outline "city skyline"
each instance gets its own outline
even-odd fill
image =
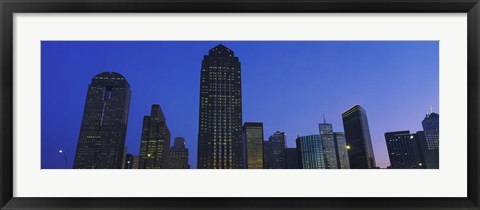
[[[251,109],[245,109],[244,110],[249,110],[244,112],[250,112],[250,114],[244,114],[244,118],[243,122],[263,122],[265,126],[264,137],[265,139],[268,139],[268,136],[272,135],[274,130],[287,131],[287,145],[288,147],[294,147],[294,144],[292,144],[292,139],[294,143],[294,139],[297,133],[298,135],[310,135],[310,134],[317,134],[318,133],[318,127],[315,126],[323,120],[321,118],[322,112],[323,114],[326,114],[327,122],[333,124],[336,129],[334,129],[340,132],[344,132],[341,124],[338,124],[338,119],[342,119],[339,117],[340,114],[330,114],[335,111],[329,111],[329,110],[339,110],[338,106],[344,106],[344,109],[346,109],[351,106],[358,103],[367,108],[365,108],[368,111],[368,118],[369,124],[374,124],[378,122],[374,122],[374,120],[371,119],[373,114],[374,116],[378,114],[376,112],[383,112],[388,110],[392,111],[391,106],[385,106],[391,109],[382,110],[382,109],[373,109],[371,108],[371,105],[368,105],[372,103],[367,101],[364,103],[361,103],[363,100],[356,100],[359,101],[353,104],[345,103],[337,103],[335,106],[330,108],[321,108],[322,107],[316,108],[317,111],[315,113],[318,113],[318,116],[315,114],[310,114],[309,117],[306,118],[306,120],[301,120],[305,122],[301,124],[303,127],[301,129],[297,128],[290,128],[295,127],[295,122],[297,121],[295,119],[292,120],[291,115],[292,113],[285,111],[285,112],[277,112],[277,119],[272,121],[272,117],[263,119],[256,115],[251,114],[252,110]],[[434,76],[431,75],[428,78],[435,78],[437,79],[433,79],[433,85],[430,84],[425,86],[425,89],[428,89],[427,93],[433,93],[433,94],[426,94],[428,96],[433,98],[433,100],[428,100],[428,97],[416,97],[415,96],[411,98],[416,98],[417,99],[424,98],[421,104],[425,105],[426,108],[428,106],[433,104],[434,106],[438,104],[438,42],[433,42],[433,43],[427,42],[412,43],[412,42],[401,42],[402,45],[398,45],[398,42],[368,42],[368,44],[361,42],[231,42],[231,44],[228,44],[230,48],[235,48],[231,46],[232,43],[234,45],[240,45],[244,44],[251,48],[255,48],[255,45],[263,46],[266,49],[265,45],[286,45],[291,47],[286,48],[293,48],[297,47],[294,45],[308,45],[309,47],[303,47],[303,51],[293,51],[300,55],[297,56],[301,57],[301,55],[311,54],[309,50],[312,46],[309,45],[346,45],[351,48],[362,48],[362,46],[370,44],[370,46],[366,48],[371,48],[373,44],[375,47],[380,49],[373,50],[378,54],[379,52],[385,53],[385,49],[382,48],[398,48],[400,46],[400,48],[409,48],[404,46],[407,45],[423,44],[429,45],[433,45],[433,49],[431,49],[434,55],[430,55],[431,56],[429,61],[430,65],[434,64],[433,66],[430,66],[431,69],[427,72],[432,73],[432,71]],[[58,151],[59,148],[65,150],[67,154],[70,154],[72,150],[68,149],[68,146],[57,145],[57,149],[47,147],[56,145],[45,145],[44,139],[46,142],[46,138],[43,137],[48,136],[48,133],[46,135],[44,131],[45,125],[48,127],[51,124],[46,124],[44,122],[45,119],[47,122],[50,122],[48,120],[42,117],[42,168],[56,168],[52,166],[50,167],[47,166],[43,167],[44,165],[48,165],[49,163],[52,163],[52,165],[57,165],[57,168],[63,168],[61,165],[63,164],[61,161],[60,162],[55,160],[55,158],[62,160],[60,158],[54,156],[59,154],[49,155],[49,153],[46,154],[44,152],[48,152],[49,149],[51,153],[52,151]],[[375,134],[372,134],[372,141],[374,145],[375,156],[381,161],[377,160],[377,165],[384,167],[388,166],[389,164],[382,163],[382,155],[378,157],[378,153],[384,153],[385,151],[382,152],[381,150],[386,150],[385,145],[383,145],[384,149],[379,141],[384,141],[383,138],[377,139],[374,137],[377,133],[380,133],[381,136],[383,136],[383,133],[387,132],[388,130],[385,129],[381,130],[377,126],[370,125],[370,132],[375,133]],[[136,141],[138,143],[140,138],[137,133],[140,131],[132,130],[131,127],[138,127],[138,125],[134,124],[130,120],[127,135],[127,148],[128,148],[128,153],[138,155],[138,150],[134,148],[139,146],[132,145],[135,144]],[[240,57],[242,63],[242,89],[245,95],[255,95],[254,91],[251,92],[247,90],[253,87],[249,87],[251,84],[249,81],[245,79],[245,71],[252,73],[251,70],[245,70],[244,62],[250,63],[248,62],[250,60],[250,62],[253,60],[245,59],[243,55],[239,54],[237,49],[234,50],[237,56]],[[409,123],[405,123],[402,125],[400,123],[396,126],[390,126],[394,128],[391,128],[391,130],[421,130],[421,121],[420,119],[424,117],[424,115],[418,116],[419,120],[414,119]],[[189,134],[183,135],[183,133],[178,131],[181,130],[178,126],[172,126],[172,139],[173,137],[185,137],[185,140],[187,142],[187,148],[190,149],[190,151],[195,151],[196,147],[193,147],[191,145],[195,145],[196,138],[193,138]],[[165,108],[172,104],[162,102],[161,100],[160,101],[151,101],[151,104],[142,104],[143,106],[151,106],[151,104],[161,104],[164,110],[166,117],[169,120],[169,122],[179,120],[175,117],[175,113],[181,110],[168,110],[168,108]],[[193,44],[193,45],[210,45],[210,47],[203,49],[203,53],[199,57],[203,57],[203,55],[206,55],[206,52],[209,49],[213,48],[218,42],[188,42],[188,43],[177,42],[173,44],[171,43],[167,43],[168,44],[175,45],[176,44],[178,45]],[[299,108],[299,110],[293,109],[293,114],[299,114],[300,111],[300,116],[294,116],[300,118],[302,116],[302,111],[311,111],[312,110],[310,106],[308,106],[308,103],[304,103],[297,104],[295,108]],[[277,124],[273,121],[281,121],[286,119],[282,119],[282,117],[289,117],[289,123],[283,122],[284,124],[293,124],[294,126],[276,126],[271,124]],[[289,93],[288,90],[282,89],[281,86],[276,86],[278,89],[284,90],[282,92],[285,95],[284,98],[295,98],[295,97],[302,94],[286,94]],[[341,88],[336,88],[337,86],[332,86],[330,92],[337,93],[340,96],[332,100],[342,100],[345,101],[343,97],[340,97]],[[44,93],[47,93],[47,98],[48,98],[48,92],[45,91],[43,79],[44,79],[44,74],[42,73],[42,116],[44,113],[43,106],[44,105]],[[168,83],[170,85],[174,82],[182,83],[183,81],[180,80],[173,80],[173,81],[160,80],[157,85],[161,86],[162,82]],[[121,42],[113,42],[113,44],[117,44],[117,45],[128,45],[140,44],[146,44],[143,42],[140,43],[131,43],[131,42],[121,43]],[[107,42],[96,42],[96,43],[86,42],[91,45],[109,45],[112,43]],[[272,76],[268,78],[273,78],[273,84],[278,84],[281,80],[274,80],[275,78],[278,79],[275,74],[271,74],[267,76]],[[243,99],[244,104],[249,104],[251,106],[252,100],[250,97],[245,97]],[[406,78],[415,78],[415,77],[421,77],[421,75],[408,74],[409,71],[406,71],[405,75],[410,76]],[[198,91],[198,81],[188,87],[194,87],[193,91]],[[44,47],[42,42],[42,71],[43,69],[44,63]],[[323,73],[322,76],[325,76],[326,71],[322,71],[322,69],[319,69],[318,72],[310,70],[310,73]],[[132,104],[134,103],[134,97],[137,92],[135,92],[134,86],[132,85]],[[282,105],[281,103],[278,103],[278,100],[274,100],[272,102],[276,102],[277,107],[272,106],[271,108],[274,109],[272,111],[278,110],[278,105]],[[313,93],[321,96],[324,93],[325,89],[322,89],[317,93],[314,90]],[[417,114],[422,111],[418,111],[422,107],[420,105],[414,106],[418,110],[412,112]],[[295,100],[289,101],[285,100],[284,104],[295,104]],[[394,111],[402,112],[401,108],[405,108],[406,104],[401,104],[405,106],[400,106],[396,108],[400,108]],[[193,73],[194,71],[200,71],[199,63],[196,64],[197,68],[195,68],[192,72]],[[362,74],[369,75],[368,72],[362,72],[362,74],[354,74],[354,76],[362,76]],[[259,114],[261,117],[262,115],[268,115],[268,113],[265,112],[269,110],[263,110],[263,113]],[[189,162],[192,165],[192,168],[196,168],[196,163],[191,161]],[[376,45],[398,45],[398,46],[393,46],[386,47],[386,46],[376,46]],[[386,97],[378,97],[378,100],[387,100]],[[131,111],[138,113],[138,110],[134,110],[135,105],[131,108]],[[125,76],[131,84],[132,83],[130,76]],[[302,83],[297,85],[308,86],[309,83]],[[197,106],[198,111],[198,97],[197,100],[197,103],[193,103],[193,107]],[[193,158],[196,158],[196,154],[190,154],[190,161],[193,155]],[[354,95],[348,95],[350,98],[355,98],[359,96]],[[184,79],[187,79],[188,81],[189,77],[184,74],[179,74],[187,77],[183,77]],[[147,95],[156,94],[155,91],[149,92]],[[297,88],[289,86],[289,89],[299,90]],[[262,76],[262,73],[257,71],[257,76]],[[426,83],[432,83],[431,81],[428,80],[426,82],[425,79],[420,81],[424,81]],[[262,100],[253,100],[255,102],[266,102]],[[66,46],[71,47],[72,43],[66,43]],[[251,51],[256,53],[252,53],[253,54],[259,55],[259,52],[256,51]],[[76,74],[71,75],[72,78],[79,78],[76,76]],[[276,65],[277,69],[281,69],[281,65]],[[264,86],[264,89],[268,89],[272,87],[268,87],[268,85]],[[256,89],[257,92],[262,92],[262,89]],[[337,48],[337,52],[339,49],[345,48],[345,46]],[[262,84],[272,84],[268,83],[268,80],[264,80],[266,82]],[[76,87],[80,89],[84,89],[84,86]],[[408,79],[411,80],[411,82],[415,83],[415,79]],[[413,94],[414,92],[406,91],[407,93]],[[75,98],[73,97],[73,94],[68,95],[69,97]],[[96,49],[92,46],[86,48]],[[274,95],[277,96],[278,93],[272,92]],[[272,97],[269,98],[265,96],[265,98],[272,100]],[[349,80],[341,80],[342,82],[349,81]],[[309,63],[310,61],[307,58],[306,61],[309,61],[305,63]],[[121,74],[125,74],[125,72],[120,71]],[[151,88],[157,90],[162,88]],[[174,77],[175,73],[170,72]],[[370,80],[376,77],[369,77]],[[292,62],[296,64],[300,64],[298,62]],[[72,89],[72,87],[68,87],[66,89]],[[312,91],[310,91],[310,96],[312,96]],[[325,50],[325,48],[318,48],[319,49]],[[270,51],[271,53],[276,53],[274,51]],[[358,62],[353,62],[354,64],[358,64]],[[400,64],[393,61],[394,64]],[[260,110],[253,110],[254,111],[262,111],[261,109]],[[133,115],[130,116],[130,119],[133,118]],[[420,126],[411,124],[420,124]],[[254,80],[259,78],[253,77]],[[50,116],[55,119],[54,115]],[[73,45],[77,44],[77,45],[81,43],[75,43]],[[406,50],[406,51],[411,51],[412,49]],[[311,74],[308,74],[306,76],[311,76]],[[314,103],[315,105],[319,105],[318,103]],[[223,42],[223,43],[230,43],[230,42]],[[67,59],[69,61],[73,58]],[[196,75],[189,75],[192,77]],[[329,75],[331,77],[336,75]],[[390,75],[393,80],[394,77]],[[148,113],[145,113],[143,115],[147,115]],[[246,118],[245,115],[250,116]],[[64,144],[68,145],[67,143],[63,142]],[[54,42],[53,44],[59,44]],[[48,63],[44,65],[48,66]],[[112,71],[118,71],[113,69]],[[289,78],[295,80],[295,78]],[[246,84],[250,84],[248,87]],[[252,97],[258,99],[258,97]],[[164,107],[164,104],[168,104]],[[140,107],[137,104],[136,107]],[[256,106],[262,108],[262,106]],[[304,108],[308,110],[302,110]],[[47,110],[46,113],[50,113]],[[413,118],[412,114],[409,114]],[[55,142],[55,141],[49,141],[49,142]],[[166,44],[161,42],[161,44]],[[353,46],[348,46],[348,45],[353,45]],[[80,48],[86,47],[82,46]],[[65,64],[67,61],[63,62]],[[259,86],[254,86],[254,88]],[[407,89],[402,87],[402,89]],[[362,93],[362,91],[357,92]],[[395,114],[390,112],[390,114]],[[316,121],[315,123],[310,123]],[[78,138],[78,133],[77,133],[77,138]],[[77,142],[74,140],[72,142]],[[67,55],[69,52],[66,52]],[[317,82],[314,79],[313,81]],[[191,110],[188,110],[189,113]],[[63,45],[65,43],[62,42]],[[371,52],[369,56],[371,56]],[[309,72],[308,69],[306,71]],[[197,76],[197,80],[199,80]],[[404,82],[404,80],[400,80]],[[170,96],[168,94],[165,95]],[[277,97],[273,97],[273,98],[277,98]],[[374,100],[375,102],[379,102]],[[280,106],[281,108],[285,108]],[[195,123],[193,123],[195,127]],[[177,128],[173,128],[173,127],[177,127]],[[44,158],[44,154],[46,158]],[[272,104],[273,106],[275,103]],[[79,46],[76,46],[78,48]],[[329,46],[331,48],[332,46]],[[412,46],[409,47],[412,48]],[[429,46],[431,48],[432,46]],[[268,64],[269,62],[266,62]],[[400,71],[397,69],[397,71]],[[279,71],[281,73],[282,71]],[[47,80],[52,78],[49,78]],[[321,84],[321,82],[318,83]],[[152,84],[146,83],[152,85]],[[197,85],[194,85],[196,83]],[[155,87],[154,84],[153,87]],[[434,101],[433,103],[431,101]],[[144,108],[141,109],[144,110]],[[61,112],[62,110],[59,110]],[[136,119],[134,121],[137,121]],[[59,132],[62,133],[62,131]],[[131,136],[134,136],[133,138]]]

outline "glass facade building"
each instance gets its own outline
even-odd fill
[[[333,131],[332,124],[328,123],[326,123],[324,118],[324,122],[319,124],[320,137],[322,142],[323,149],[324,151],[326,168],[329,169],[336,169],[338,168],[337,157],[337,153],[335,148],[335,144],[333,135]]]
[[[376,168],[375,159],[371,139],[368,123],[366,112],[360,105],[356,105],[351,108],[343,113],[342,112],[342,117],[345,134],[346,141],[350,167],[352,169],[367,169]]]
[[[337,165],[339,169],[349,169],[350,167],[348,155],[348,151],[347,150],[345,136],[343,132],[334,132],[333,135],[335,146],[336,155],[337,159]]]
[[[208,55],[205,56],[202,62],[200,88],[199,132],[198,135],[198,150],[197,167],[200,169],[238,169],[243,167],[242,134],[242,103],[241,80],[241,65],[238,57],[234,57],[234,52],[228,48],[222,45],[218,45],[210,50]]]
[[[121,169],[124,165],[123,159],[128,119],[131,93],[129,84],[123,76],[114,72],[104,72],[95,76],[88,87],[88,89],[76,152],[73,168],[78,169]]]
[[[151,110],[151,116],[144,116],[143,121],[142,131],[141,138],[139,168],[142,169],[155,169],[168,168],[168,162],[170,143],[170,132],[167,125],[165,117],[161,108],[159,104],[153,104]]]
[[[297,149],[299,161],[299,168],[304,169],[326,169],[325,158],[322,143],[320,135],[309,135],[305,136],[297,137],[296,142]]]
[[[320,137],[322,141],[323,150],[324,150],[326,169],[346,169],[350,168],[349,165],[348,153],[346,147],[345,136],[343,132],[334,132],[332,124],[326,122],[324,117],[324,122],[319,124]]]
[[[390,168],[424,168],[422,159],[418,145],[418,140],[415,134],[411,134],[409,131],[397,131],[395,132],[389,132],[385,133],[385,138],[389,156],[390,162]]]
[[[243,133],[242,138],[243,136],[244,152],[244,167],[247,169],[263,169],[263,123],[253,122],[245,122],[243,128]]]

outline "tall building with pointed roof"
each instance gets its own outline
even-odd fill
[[[198,141],[197,168],[202,169],[237,169],[242,168],[243,163],[242,134],[242,103],[241,80],[241,65],[238,57],[234,57],[234,52],[230,49],[221,44],[209,50],[209,54],[203,57],[201,72]]]
[[[328,169],[346,169],[350,168],[349,164],[348,153],[346,147],[345,136],[343,132],[334,132],[332,124],[326,122],[324,115],[323,118],[323,123],[319,123],[320,139],[321,139],[325,157],[325,167]]]
[[[121,74],[114,72],[104,72],[93,77],[88,89],[82,121],[75,157],[73,169],[121,169],[123,165],[123,160],[127,127],[131,93],[129,83]]]
[[[151,112],[150,116],[144,116],[143,121],[142,129],[140,150],[139,161],[139,169],[157,169],[168,168],[168,162],[170,143],[170,132],[166,122],[166,119],[160,105],[154,104],[151,108]]]
[[[324,152],[325,158],[325,168],[330,169],[336,169],[338,168],[337,161],[337,154],[336,152],[334,139],[333,132],[333,128],[332,124],[328,123],[326,123],[325,116],[323,116],[323,123],[319,123],[319,129],[320,137],[322,144]]]

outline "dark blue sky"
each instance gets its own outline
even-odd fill
[[[360,104],[367,112],[377,165],[384,167],[390,165],[383,134],[388,131],[407,130],[414,132],[422,129],[421,122],[432,104],[438,111],[439,87],[439,44],[435,41],[384,41],[380,42],[362,41],[147,41],[42,41],[41,56],[41,95],[42,104],[41,111],[41,163],[43,169],[64,168],[64,159],[58,152],[59,148],[65,150],[71,168],[73,162],[88,86],[91,80],[96,74],[107,71],[114,71],[124,75],[130,84],[132,93],[126,144],[129,152],[138,156],[143,115],[148,115],[152,104],[160,104],[166,116],[172,137],[185,137],[190,152],[189,161],[192,168],[196,168],[200,71],[202,58],[212,48],[221,43],[234,51],[242,64],[243,122],[264,122],[264,139],[277,130],[286,132],[288,147],[295,147],[296,135],[318,134],[318,124],[324,120],[321,115],[325,114],[327,122],[332,123],[335,131],[344,131],[340,114],[356,104]]]

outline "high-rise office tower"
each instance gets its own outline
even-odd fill
[[[296,142],[297,149],[299,161],[299,168],[304,169],[324,169],[326,168],[324,151],[320,135],[308,135],[306,136],[297,137]]]
[[[415,136],[415,134],[412,134],[408,131],[397,131],[395,132],[385,132],[385,138],[387,147],[390,161],[390,168],[424,168],[423,163],[419,148],[418,147],[418,140]]]
[[[274,134],[269,137],[269,144],[268,142],[269,148],[269,160],[270,168],[273,169],[283,169],[285,166],[284,157],[285,157],[284,153],[286,146],[286,137],[284,132],[282,132],[276,131]]]
[[[438,150],[439,146],[439,115],[433,111],[432,107],[431,110],[429,114],[427,114],[422,122],[423,129],[425,133],[425,136],[428,150]]]
[[[185,146],[185,142],[184,138],[180,137],[176,137],[174,141],[174,145],[171,148],[169,152],[170,153],[169,162],[169,168],[174,169],[188,169],[191,167],[188,163],[188,157],[189,153],[187,148]]]
[[[348,153],[346,147],[345,137],[343,132],[333,132],[333,128],[332,124],[326,122],[324,116],[324,122],[319,124],[320,135],[325,156],[325,163],[327,169],[346,169],[350,168],[349,165]]]
[[[263,169],[263,123],[255,122],[245,122],[243,128],[243,136],[242,134],[244,147],[243,149],[244,151],[244,168],[249,169]]]
[[[271,169],[270,160],[270,148],[268,140],[264,140],[263,143],[263,168],[266,169]]]
[[[422,122],[424,132],[416,133],[421,136],[419,138],[421,142],[424,141],[421,145],[422,154],[425,160],[426,168],[431,169],[439,169],[439,114],[434,112],[432,106],[429,114],[427,114]]]
[[[199,129],[198,140],[198,152],[197,167],[200,169],[237,169],[242,168],[242,157],[243,153],[242,148],[242,105],[241,82],[241,66],[238,57],[234,57],[234,52],[228,48],[222,45],[218,45],[210,50],[208,55],[204,56],[201,71],[200,92]]]
[[[320,137],[321,139],[325,157],[326,161],[325,160],[326,168],[329,169],[336,169],[338,168],[337,159],[337,153],[335,148],[335,144],[333,134],[333,129],[332,124],[326,122],[324,116],[324,122],[319,124]]]
[[[376,168],[375,160],[370,134],[367,118],[366,112],[360,105],[356,105],[351,108],[342,114],[344,128],[350,167],[352,169],[367,169]]]
[[[350,167],[348,155],[348,151],[347,150],[345,136],[343,132],[334,132],[333,135],[335,146],[336,155],[337,159],[337,165],[339,169],[349,169]]]
[[[87,96],[79,136],[74,164],[74,169],[121,169],[123,164],[123,159],[126,135],[130,102],[131,93],[129,84],[123,76],[114,72],[104,72],[95,76],[88,87]]]
[[[150,116],[144,116],[142,129],[140,150],[139,161],[139,169],[159,169],[168,167],[168,155],[170,144],[170,132],[168,128],[164,114],[159,104],[153,104],[151,110]]]
[[[422,159],[424,166],[424,168],[429,169],[439,169],[439,150],[437,149],[428,149],[428,146],[424,131],[419,131],[418,130],[414,137],[418,140],[418,145]]]
[[[284,160],[285,164],[285,169],[298,169],[298,156],[297,149],[295,148],[286,148],[284,152],[285,156]]]

